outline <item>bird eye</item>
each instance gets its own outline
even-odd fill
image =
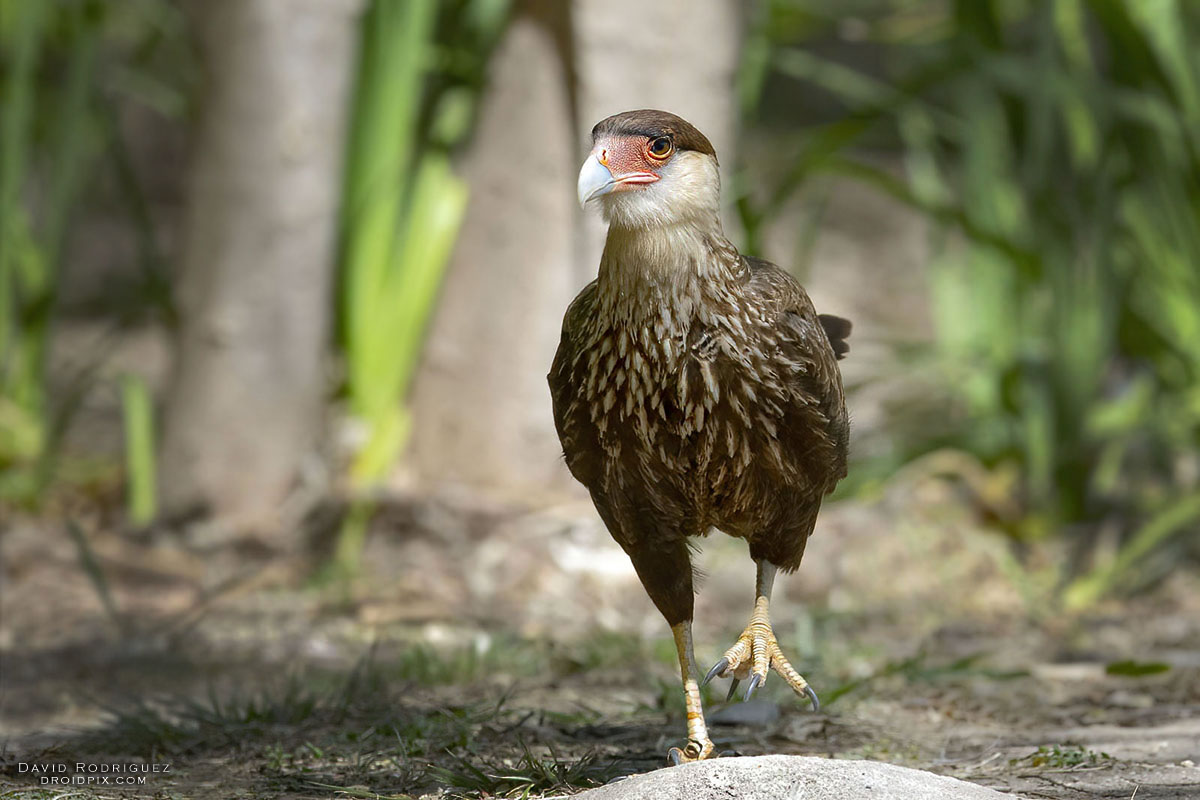
[[[650,154],[656,158],[663,159],[669,156],[673,150],[673,144],[668,136],[654,138],[649,144],[647,149]]]

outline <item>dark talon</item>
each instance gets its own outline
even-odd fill
[[[727,696],[724,702],[729,702],[732,698],[740,682],[738,678],[734,677],[731,682]]]
[[[755,673],[751,678],[742,701],[749,701],[756,691],[763,682],[763,677]]]
[[[681,749],[677,747],[671,747],[668,752],[668,757],[673,766],[677,766],[684,763],[682,756],[683,754]]]
[[[810,699],[813,712],[819,712],[821,707],[819,698],[815,690],[813,690],[811,686],[807,686],[804,691],[805,695]]]
[[[725,671],[729,666],[727,659],[722,658],[719,662],[710,669],[701,683],[700,686],[702,688],[708,684],[712,679]]]

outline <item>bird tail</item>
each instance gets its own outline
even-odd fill
[[[819,314],[818,318],[828,338],[837,359],[842,359],[850,350],[847,340],[852,330],[852,323],[847,319],[833,315],[825,314]]]

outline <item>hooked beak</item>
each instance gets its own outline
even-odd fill
[[[647,172],[635,172],[614,176],[608,167],[598,158],[596,153],[592,153],[585,161],[580,171],[577,186],[578,199],[582,208],[589,201],[615,190],[625,185],[648,184],[660,180],[657,175]]]
[[[598,160],[597,156],[593,152],[585,161],[580,171],[577,185],[578,199],[581,207],[585,207],[587,202],[611,191],[617,183],[609,169]]]

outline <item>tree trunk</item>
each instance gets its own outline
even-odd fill
[[[200,508],[239,526],[270,527],[277,509],[294,482],[300,461],[314,444],[325,396],[325,361],[344,137],[356,49],[359,0],[207,0],[194,6],[208,82],[193,154],[178,298],[181,315],[174,373],[164,408],[159,481],[163,511],[170,516]]]
[[[482,100],[479,123],[463,169],[472,191],[463,227],[450,265],[414,389],[413,461],[420,477],[430,482],[464,484],[505,494],[529,494],[569,480],[561,461],[545,378],[558,341],[562,314],[578,287],[573,271],[577,214],[574,189],[578,143],[570,99],[566,4],[550,0],[521,3],[492,60],[490,85]]]

